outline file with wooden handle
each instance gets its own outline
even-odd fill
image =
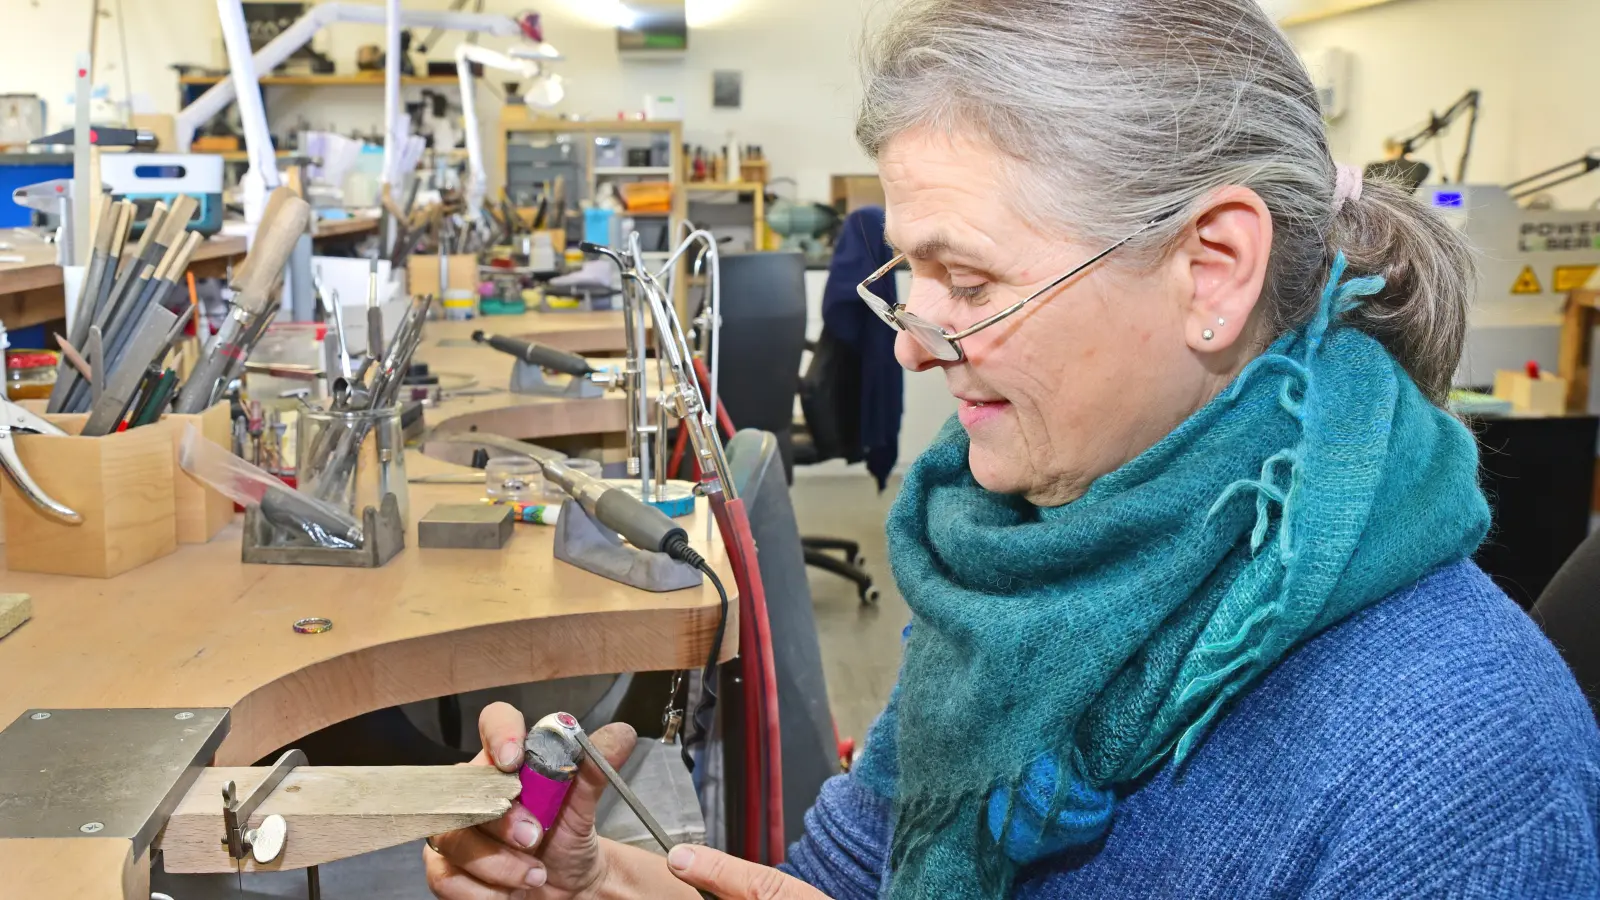
[[[176,412],[188,414],[199,413],[211,406],[225,387],[227,376],[241,365],[272,313],[273,287],[278,281],[296,242],[309,226],[311,211],[306,202],[285,188],[278,188],[270,197],[250,253],[236,273],[233,308],[223,321],[180,393]]]

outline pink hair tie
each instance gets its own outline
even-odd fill
[[[1362,194],[1363,184],[1363,175],[1360,169],[1350,165],[1336,163],[1336,182],[1332,199],[1333,213],[1337,216],[1347,202],[1359,200]]]

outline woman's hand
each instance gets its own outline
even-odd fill
[[[776,869],[743,860],[705,846],[681,844],[672,849],[668,856],[668,866],[671,872],[688,885],[709,892],[722,900],[828,900],[825,895],[804,882],[784,874]]]
[[[606,785],[605,777],[592,765],[582,766],[553,831],[546,840],[536,819],[519,803],[495,822],[436,836],[424,851],[425,870],[430,889],[443,900],[593,900],[606,879],[607,857],[594,828],[596,804]],[[521,713],[506,703],[494,703],[483,710],[478,725],[484,749],[470,764],[490,765],[512,774],[520,770],[527,727]],[[632,752],[637,736],[627,724],[612,724],[598,730],[590,737],[614,767],[620,767]]]

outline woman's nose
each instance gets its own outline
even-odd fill
[[[896,335],[895,354],[900,365],[908,371],[919,372],[938,367],[946,367],[952,363],[934,356],[922,343],[904,330]],[[934,280],[912,277],[907,298],[907,310],[928,321],[940,321],[933,316],[934,296],[930,291],[935,292],[940,288]]]
[[[934,357],[923,344],[904,330],[896,335],[895,350],[896,358],[900,365],[908,371],[919,372],[938,367],[946,367],[955,363]]]

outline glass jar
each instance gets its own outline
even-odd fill
[[[543,501],[544,478],[542,468],[536,460],[522,456],[504,456],[490,459],[485,468],[486,495],[492,502],[507,503],[538,503]]]
[[[5,361],[6,371],[5,396],[10,400],[48,399],[56,382],[58,360],[55,354],[44,351],[7,352]]]
[[[299,412],[296,437],[297,481],[299,490],[344,508],[360,520],[366,507],[379,508],[383,494],[394,493],[402,521],[409,523],[409,502],[400,407],[378,410],[326,410],[307,406]]]

